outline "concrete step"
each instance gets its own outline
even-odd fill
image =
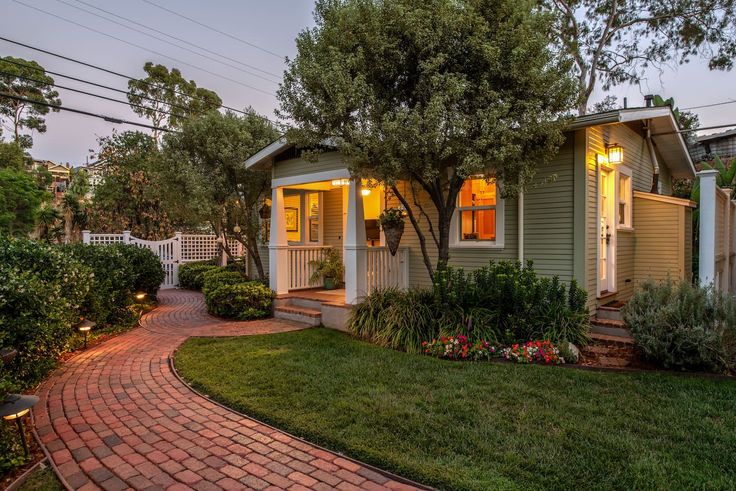
[[[623,321],[611,319],[601,319],[597,317],[591,319],[591,332],[594,333],[613,336],[626,337],[632,337],[626,325]]]
[[[590,335],[591,339],[595,342],[610,343],[616,343],[626,345],[632,345],[635,343],[633,338],[628,331],[626,336],[605,334],[592,331]]]
[[[614,320],[623,321],[623,316],[620,308],[616,307],[602,306],[597,309],[596,317],[600,319]]]
[[[288,320],[307,324],[311,326],[319,326],[321,323],[321,310],[292,304],[287,304],[274,307],[274,317],[276,318]]]
[[[291,306],[295,306],[304,307],[309,309],[320,310],[323,301],[304,297],[300,297],[296,295],[292,294],[288,294],[288,296],[281,297],[277,297],[274,301],[274,307]]]

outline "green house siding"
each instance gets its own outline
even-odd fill
[[[342,254],[343,236],[343,192],[342,187],[322,192],[322,206],[323,210],[322,215],[324,223],[323,226],[323,244],[334,248]]]
[[[345,169],[346,165],[340,153],[336,152],[327,152],[320,155],[317,161],[313,162],[300,158],[295,158],[273,162],[272,177],[275,179],[309,174],[334,170]]]

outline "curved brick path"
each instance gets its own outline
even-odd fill
[[[206,314],[201,294],[187,291],[167,291],[160,294],[161,305],[141,320],[142,327],[107,341],[67,361],[39,389],[40,402],[33,411],[36,429],[65,482],[74,489],[198,489],[357,489],[411,489],[409,487],[353,461],[325,451],[217,405],[193,392],[174,375],[169,364],[169,356],[188,336],[228,336],[273,333],[301,329],[302,325],[272,319],[252,322],[224,322]]]

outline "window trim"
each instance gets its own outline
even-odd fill
[[[496,179],[496,206],[486,205],[474,207],[461,207],[457,205],[452,216],[450,226],[450,248],[455,249],[503,249],[505,240],[505,200],[500,197],[501,183]],[[474,209],[476,210],[491,209],[496,209],[496,237],[494,241],[488,240],[464,241],[460,239],[460,221],[459,219],[460,211],[470,211]],[[459,203],[460,196],[458,192],[457,203]]]
[[[634,230],[633,217],[633,178],[631,168],[624,166],[618,166],[616,174],[615,190],[616,194],[616,225],[617,230],[629,231]],[[621,177],[624,176],[628,179],[627,208],[626,216],[623,224],[620,223],[620,203],[621,205],[620,195]]]

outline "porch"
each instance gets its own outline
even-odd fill
[[[350,178],[347,168],[342,170],[273,179],[269,228],[269,268],[270,286],[282,300],[298,292],[321,292],[322,298],[311,298],[313,308],[318,300],[328,304],[354,305],[373,290],[389,287],[407,288],[409,284],[409,260],[407,248],[400,248],[394,257],[385,245],[377,220],[384,206],[384,193],[381,186]],[[330,248],[336,250],[341,257],[345,269],[343,290],[328,291],[315,289],[322,286],[322,280],[310,281],[315,269],[311,262],[322,259]]]

